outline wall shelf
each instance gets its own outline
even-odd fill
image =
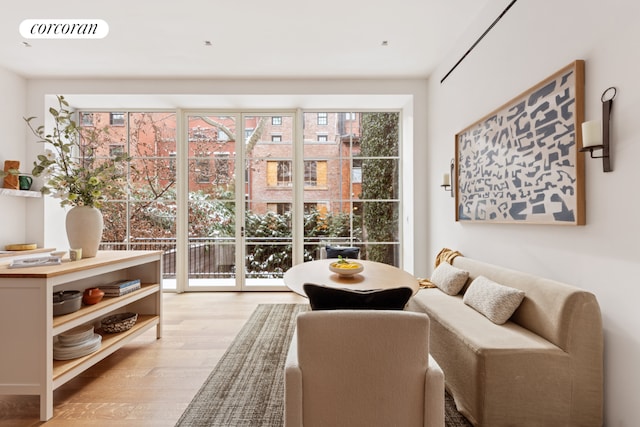
[[[3,188],[0,188],[0,196],[10,196],[23,197],[38,198],[42,197],[41,191],[23,190],[19,190]]]

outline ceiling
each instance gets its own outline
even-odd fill
[[[229,0],[225,2],[206,0],[167,1],[163,0],[113,0],[106,2],[33,0],[12,3],[11,8],[5,7],[0,18],[0,66],[27,78],[366,78],[404,78],[427,77],[489,4],[498,12],[507,0],[400,0],[381,2],[366,0],[322,0],[315,2],[307,0]],[[20,35],[19,26],[24,19],[103,19],[110,26],[106,38],[77,40],[25,39]]]

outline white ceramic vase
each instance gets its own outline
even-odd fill
[[[68,240],[70,245],[70,249],[82,249],[82,258],[86,258],[95,257],[102,237],[103,227],[103,216],[100,210],[94,207],[82,206],[77,206],[69,210],[66,216],[66,229]]]

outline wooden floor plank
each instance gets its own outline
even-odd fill
[[[258,304],[265,303],[306,303],[307,300],[291,292],[196,292],[179,294],[167,293],[163,294],[163,337],[156,340],[154,328],[59,388],[54,393],[54,417],[44,424],[39,421],[39,398],[35,396],[0,396],[0,427],[25,427],[45,425],[49,427],[92,427],[96,426],[141,427],[173,426]]]

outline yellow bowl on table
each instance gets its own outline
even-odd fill
[[[354,261],[340,260],[329,264],[329,270],[341,276],[345,276],[346,277],[355,275],[362,272],[364,270],[364,266],[360,263]]]

